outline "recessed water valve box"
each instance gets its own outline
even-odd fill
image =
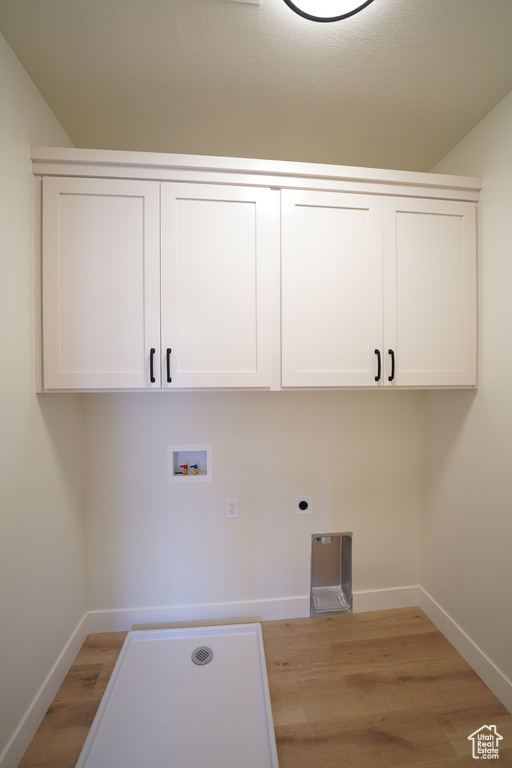
[[[191,483],[196,482],[212,482],[212,448],[211,444],[204,444],[200,445],[167,445],[167,477],[168,483],[179,482]]]
[[[312,535],[311,560],[311,577],[310,616],[338,613],[347,613],[352,611],[352,533],[324,533]]]

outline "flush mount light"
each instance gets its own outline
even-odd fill
[[[294,12],[303,17],[310,20],[320,22],[333,22],[348,18],[362,10],[370,4],[374,0],[283,0]]]

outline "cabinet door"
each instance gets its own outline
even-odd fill
[[[379,357],[382,353],[382,204],[381,197],[309,191],[282,191],[282,386],[378,386]]]
[[[268,189],[192,184],[163,183],[162,188],[162,358],[165,362],[163,387],[269,387],[271,383],[271,340],[275,301],[272,270],[278,263],[278,234],[279,194]]]
[[[476,232],[474,204],[450,201],[397,198],[384,199],[384,265],[385,341],[386,361],[384,383],[399,386],[474,386],[476,382]],[[395,354],[395,374],[391,383],[391,356],[389,349]]]
[[[45,389],[120,389],[159,386],[159,185],[150,182],[63,178],[45,178],[43,184],[43,380]],[[149,380],[150,348],[157,350],[154,356],[154,385]]]

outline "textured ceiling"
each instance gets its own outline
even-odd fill
[[[512,89],[512,0],[376,0],[358,15],[336,24],[316,24],[293,14],[282,0],[261,0],[260,4],[222,0],[0,0],[0,29],[76,146],[101,148],[270,158],[429,171],[476,123]]]

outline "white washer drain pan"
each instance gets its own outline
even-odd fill
[[[76,768],[228,768],[278,768],[275,740],[260,624],[247,624],[165,630],[154,630],[129,632],[85,743]],[[202,645],[212,650],[212,659],[201,666],[192,662],[192,653]]]

